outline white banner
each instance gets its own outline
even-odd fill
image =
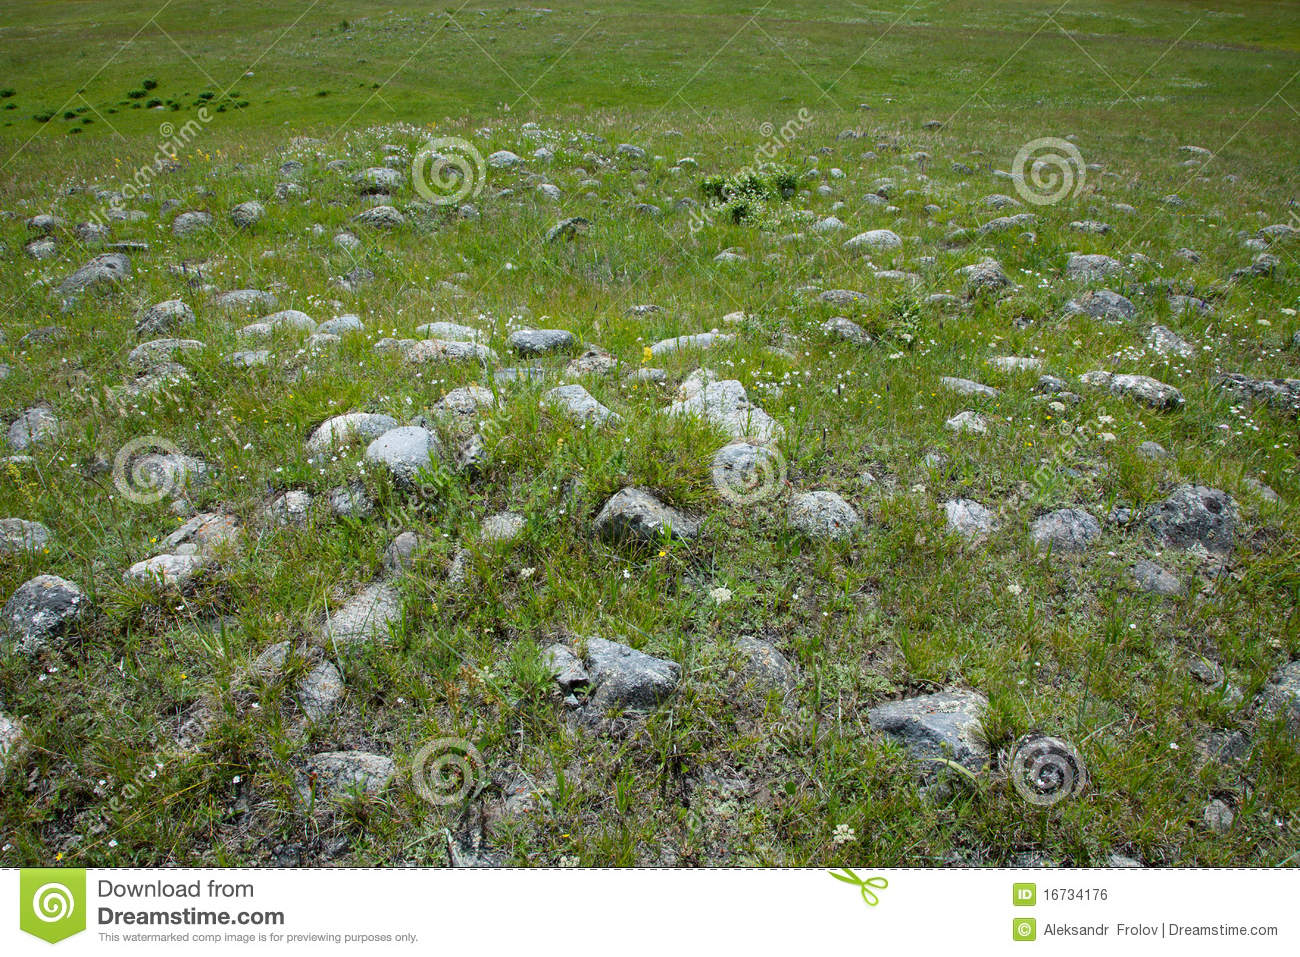
[[[5,954],[46,953],[54,940],[60,953],[307,952],[335,946],[372,952],[507,953],[601,950],[627,957],[660,957],[687,944],[691,953],[799,954],[919,946],[928,954],[946,947],[1020,953],[1032,945],[1075,954],[1204,953],[1294,954],[1300,951],[1300,874],[1293,870],[883,870],[839,870],[328,870],[8,870],[3,878],[11,908],[3,936]]]

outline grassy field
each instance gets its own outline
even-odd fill
[[[43,523],[49,546],[0,556],[0,600],[41,573],[76,581],[94,605],[74,636],[32,655],[3,643],[0,711],[21,725],[0,796],[0,864],[448,864],[1105,865],[1116,853],[1150,866],[1294,865],[1300,840],[1300,757],[1295,730],[1261,705],[1278,670],[1300,655],[1297,420],[1284,409],[1242,404],[1216,385],[1220,372],[1300,378],[1298,238],[1271,233],[1272,274],[1232,277],[1261,251],[1244,244],[1270,223],[1300,227],[1295,205],[1300,18],[1293,3],[1118,2],[714,3],[380,4],[10,3],[0,24],[0,349],[3,425],[46,403],[62,422],[57,440],[0,469],[0,515]],[[425,417],[450,389],[476,383],[499,392],[481,476],[442,470],[414,496],[370,469],[371,516],[336,518],[327,493],[358,477],[359,447],[322,457],[303,443],[321,421],[350,410]],[[168,500],[138,505],[114,487],[114,457],[140,436],[160,436],[213,467],[184,508],[238,515],[245,533],[195,585],[175,594],[122,579],[184,520]],[[611,638],[683,666],[678,689],[655,709],[594,732],[573,723],[542,660],[542,648],[572,636]],[[711,463],[728,436],[707,422],[661,414],[698,366],[736,380],[782,427],[783,482],[743,508],[718,495]],[[983,693],[988,769],[918,784],[916,761],[868,723],[871,707],[951,687]],[[350,175],[416,153],[428,136],[463,138],[483,156],[512,149],[522,166],[487,169],[473,219],[424,201],[403,158],[399,229],[370,231],[352,221],[368,205]],[[1164,547],[1114,510],[1143,511],[1189,481],[1229,492],[1240,510],[1235,548],[1224,556]],[[383,549],[406,528],[426,539],[422,560],[399,581],[403,613],[384,637],[340,648],[322,639],[320,621],[382,574]],[[142,310],[179,297],[193,308],[185,382],[139,398],[122,395]],[[374,345],[440,319],[477,327],[502,362],[544,366],[545,382],[501,385],[479,363],[412,364]],[[704,520],[700,537],[635,550],[595,540],[592,521],[610,495],[633,484]],[[1088,765],[1088,789],[1048,809],[1027,804],[1006,781],[1007,752],[1033,729],[1071,741]],[[366,328],[319,352],[289,329],[251,347],[209,293],[258,288],[319,321],[355,313]],[[148,216],[109,224],[112,242],[147,242],[126,283],[61,310],[58,283],[101,250],[72,228],[99,219],[144,169],[127,207]],[[1023,143],[1067,136],[1087,164],[1062,202],[1037,205],[1004,176]],[[426,741],[470,741],[488,769],[464,801],[423,801],[408,771]],[[338,799],[302,787],[307,756],[348,749],[392,756],[399,773],[387,789]],[[768,162],[797,176],[797,191],[738,223],[706,204],[705,183]],[[621,361],[612,376],[566,376],[579,347],[533,362],[512,358],[506,336],[521,327],[562,328]],[[839,492],[865,520],[848,541],[812,542],[789,526],[786,499],[813,488]],[[1103,535],[1080,556],[1041,555],[1027,538],[1033,518],[1070,505],[1097,516]],[[1166,413],[1078,384],[1094,369],[1149,375],[1182,391],[1183,407]],[[789,659],[798,684],[788,697],[746,684],[740,637],[760,637]],[[327,718],[306,721],[294,688],[322,655],[338,668],[347,691]],[[543,390],[577,380],[622,420],[586,428],[541,405]],[[1066,313],[1066,301],[1103,285],[1133,300],[1138,316],[1116,325]],[[943,502],[971,498],[998,512],[999,529],[975,542],[945,529]],[[1016,287],[966,299],[959,268],[996,257]],[[710,350],[647,356],[651,343],[718,328],[736,337]],[[1183,579],[1174,597],[1136,590],[1128,570],[1145,558]],[[1106,253],[1127,267],[1101,283],[1067,276],[1070,253]],[[315,496],[303,523],[276,524],[266,504],[288,489]],[[29,217],[60,216],[53,258],[30,257]],[[517,541],[483,542],[483,518],[509,509],[526,519]],[[1143,348],[1151,323],[1165,324],[1194,346],[1186,357]],[[843,242],[873,228],[902,236],[899,248],[851,254]],[[252,667],[257,655],[285,640],[307,649],[270,675]],[[1040,372],[1062,377],[1081,400],[1049,407],[1036,387]],[[830,339],[821,324],[848,315],[873,341]],[[573,242],[546,242],[548,228],[573,215],[591,223]],[[235,228],[227,211],[252,198],[267,206],[255,227]],[[987,432],[955,434],[944,423],[963,409],[984,414]],[[213,228],[177,238],[174,215],[206,209]],[[1027,212],[1033,225],[973,236],[993,217]],[[989,399],[945,390],[944,375],[999,388]],[[1237,760],[1206,760],[1207,742],[1248,741]],[[1213,311],[1174,310],[1165,290],[1206,298]],[[267,347],[267,365],[237,369],[228,354]],[[996,356],[1037,357],[1039,372],[991,367]],[[1230,827],[1206,823],[1213,800],[1232,810]],[[301,194],[276,196],[292,158]],[[626,381],[641,366],[664,369],[663,383]],[[819,300],[833,288],[865,294],[846,306]],[[374,277],[350,290],[336,280],[361,267]],[[846,228],[822,234],[809,226],[833,214]],[[1111,224],[1105,235],[1071,228],[1080,219]],[[22,338],[56,324],[62,339]]]

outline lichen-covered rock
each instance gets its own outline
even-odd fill
[[[1127,374],[1113,374],[1103,370],[1096,370],[1080,375],[1080,381],[1089,386],[1107,390],[1114,396],[1130,398],[1156,410],[1168,411],[1180,408],[1184,401],[1182,394],[1178,389],[1145,375]]]
[[[0,622],[7,637],[20,652],[30,654],[37,652],[67,635],[90,609],[89,600],[77,585],[70,581],[54,575],[40,575],[20,585],[5,604]]]
[[[1064,508],[1045,514],[1032,523],[1030,533],[1032,544],[1041,551],[1050,551],[1055,554],[1082,552],[1101,536],[1101,527],[1097,519],[1084,510],[1075,508]]]
[[[11,555],[26,551],[39,551],[47,546],[51,538],[50,530],[42,523],[16,518],[0,519],[0,555]]]
[[[623,644],[599,638],[590,638],[585,643],[584,665],[589,676],[589,691],[585,708],[588,715],[597,717],[614,710],[638,712],[652,710],[672,694],[681,678],[681,667],[678,663],[646,654]]]
[[[378,794],[388,786],[396,774],[396,766],[392,759],[386,756],[362,751],[321,752],[308,759],[304,767],[301,789],[308,798],[313,794],[337,798]]]
[[[792,528],[811,538],[821,540],[843,540],[849,538],[862,524],[862,519],[855,509],[838,494],[830,491],[820,490],[791,496],[787,518]]]
[[[925,770],[935,771],[938,761],[954,761],[973,771],[980,771],[989,761],[989,749],[984,739],[980,719],[988,699],[976,692],[961,690],[926,695],[879,705],[868,712],[868,722],[872,728],[900,742],[915,759],[930,764]]]
[[[437,437],[427,429],[417,426],[405,426],[388,430],[369,444],[364,455],[366,461],[380,466],[387,470],[398,484],[404,486],[413,485],[420,471],[430,468],[432,460],[441,454],[441,444]]]
[[[362,441],[369,442],[398,427],[399,423],[392,416],[376,413],[354,412],[335,416],[325,421],[313,431],[306,444],[307,452],[318,453],[352,441]]]
[[[1185,484],[1177,488],[1162,502],[1149,509],[1144,516],[1147,525],[1160,541],[1170,547],[1187,548],[1199,545],[1212,553],[1226,553],[1232,550],[1237,517],[1236,503],[1228,494],[1220,490],[1197,485]]]
[[[370,585],[338,609],[328,614],[321,634],[326,644],[335,643],[341,646],[374,639],[384,639],[387,635],[389,625],[401,619],[401,596],[395,587],[383,582],[377,582]]]

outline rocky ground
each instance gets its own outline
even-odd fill
[[[1272,192],[1261,199],[1209,150],[1192,143],[1142,162],[1096,155],[1076,136],[1022,169],[919,116],[906,125],[803,125],[772,162],[695,129],[637,133],[615,120],[570,125],[490,121],[429,150],[426,131],[398,124],[327,140],[296,136],[268,156],[230,161],[196,150],[163,164],[144,189],[123,190],[121,177],[32,186],[2,213],[4,441],[0,448],[2,854],[7,863],[835,864],[1272,864],[1294,862],[1300,800],[1300,542],[1296,530],[1300,220]],[[1059,197],[1035,179],[1045,169],[1069,181]]]

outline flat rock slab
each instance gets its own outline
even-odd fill
[[[1135,586],[1140,590],[1144,592],[1166,596],[1176,595],[1181,591],[1182,585],[1178,577],[1161,566],[1147,560],[1140,560],[1134,566],[1131,573]]]
[[[667,505],[649,493],[638,488],[628,487],[618,492],[607,501],[594,521],[595,534],[602,540],[617,544],[633,543],[656,544],[665,538],[692,539],[699,534],[700,520]]]
[[[914,758],[924,762],[939,760],[954,761],[973,771],[980,771],[988,762],[989,750],[983,739],[980,719],[988,700],[979,693],[965,690],[926,695],[880,705],[868,711],[868,721],[872,728],[900,742]]]
[[[650,347],[653,356],[659,357],[686,350],[700,350],[735,341],[735,336],[729,333],[709,332],[696,334],[677,337],[658,341]]]
[[[940,381],[943,386],[951,391],[964,395],[988,398],[994,398],[1000,395],[1000,390],[971,380],[957,377],[943,376]]]

